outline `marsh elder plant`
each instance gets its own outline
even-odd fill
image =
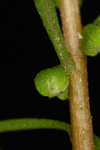
[[[100,51],[100,17],[98,16],[94,21],[87,25],[82,27],[81,22],[80,11],[80,7],[82,7],[82,1],[72,0],[34,0],[34,3],[40,18],[47,33],[56,53],[59,60],[59,65],[49,68],[44,69],[37,74],[33,80],[36,88],[32,90],[37,90],[42,97],[49,97],[49,100],[56,99],[61,101],[62,103],[67,100],[69,103],[70,116],[71,120],[71,124],[66,122],[52,119],[42,118],[25,118],[6,120],[0,121],[0,133],[10,132],[22,130],[45,129],[53,129],[62,130],[67,133],[72,144],[72,150],[100,150],[100,138],[93,132],[92,123],[89,105],[88,87],[87,72],[87,62],[86,64],[87,57],[93,57],[99,55]],[[59,24],[59,19],[57,11],[59,11],[60,15],[61,23],[61,27]]]

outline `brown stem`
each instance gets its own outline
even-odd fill
[[[72,149],[75,150],[93,150],[95,149],[93,140],[93,136],[92,119],[90,112],[89,100],[88,91],[87,69],[87,61],[86,57],[83,53],[82,54],[80,41],[81,37],[81,25],[80,12],[78,4],[78,0],[60,0],[60,10],[63,28],[64,36],[66,44],[67,47],[70,54],[75,65],[75,70],[73,74],[71,75],[70,88],[70,115],[71,119],[72,135]]]

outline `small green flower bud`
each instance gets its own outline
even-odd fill
[[[94,25],[95,24],[91,24],[87,25],[85,28],[84,26],[83,32],[82,47],[82,49],[85,54],[85,55],[90,56],[96,56],[99,52],[100,54],[100,26]]]
[[[69,81],[69,75],[68,77],[67,73],[63,67],[59,65],[59,66],[54,67],[40,71],[36,76],[34,80],[35,86],[38,92],[43,96],[47,96],[51,98],[57,96],[58,96],[59,99],[59,93],[60,94],[63,93],[66,88],[68,87]],[[60,99],[64,99],[65,98],[60,98]],[[65,97],[64,95],[63,97]]]

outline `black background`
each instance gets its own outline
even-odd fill
[[[18,0],[10,1],[12,0],[7,0],[0,2],[0,103],[0,120],[15,118],[30,117],[49,118],[61,120],[65,121],[70,122],[69,115],[68,101],[62,102],[55,98],[51,100],[47,98],[40,96],[35,89],[33,82],[33,78],[34,78],[37,72],[44,68],[50,67],[58,64],[59,62],[52,45],[43,26],[39,16],[36,10],[33,1],[28,7],[28,2]],[[41,130],[37,131],[23,131],[15,132],[0,134],[0,144],[3,150],[22,149],[26,148],[31,150],[39,147],[47,149],[48,147],[52,148],[71,149],[71,148],[68,136],[64,131],[50,130]],[[99,107],[100,91],[99,93],[100,85],[100,74],[99,69],[100,61],[100,57],[99,55],[93,58],[88,57],[88,67],[89,89],[90,99],[91,111],[93,118],[93,122],[94,132],[100,137],[100,132],[99,125],[100,127],[99,119],[100,111]],[[100,14],[99,0],[92,1],[90,0],[84,0],[83,6],[81,10],[82,20],[83,25],[90,23]],[[30,83],[32,83],[32,92],[31,94]]]

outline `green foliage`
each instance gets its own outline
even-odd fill
[[[19,119],[6,120],[0,121],[0,133],[11,132],[11,131],[26,130],[45,129],[52,129],[63,130],[67,132],[70,137],[71,133],[70,125],[62,121],[49,119],[45,118],[21,118]]]
[[[58,96],[58,98],[62,100],[66,100],[68,94],[66,93],[65,93],[69,83],[69,77],[67,73],[64,68],[60,65],[58,65],[58,66],[43,70],[39,72],[36,76],[34,80],[35,86],[37,90],[40,94],[44,96],[48,96],[50,98],[57,96]]]
[[[100,26],[98,26],[94,24],[91,24],[87,25],[85,28],[84,26],[83,34],[82,45],[82,49],[85,54],[85,55],[90,56],[95,56],[100,53]]]

